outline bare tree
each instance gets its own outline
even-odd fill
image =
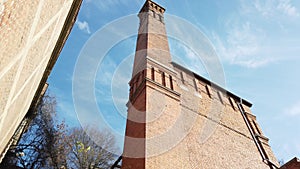
[[[22,136],[19,141],[17,145],[11,147],[5,158],[1,164],[3,168],[4,167],[9,165],[12,166],[19,166],[26,169],[45,168],[59,168],[66,161],[63,155],[65,151],[58,143],[62,141],[65,130],[65,126],[64,122],[59,123],[55,121],[56,109],[56,101],[54,97],[44,96],[37,108],[36,112],[30,114],[31,117],[24,117],[30,121],[26,132]]]
[[[116,156],[115,155],[105,150],[112,150],[117,148],[115,137],[104,130],[100,130],[95,128],[87,128],[88,133],[93,133],[93,139],[80,127],[73,128],[68,130],[64,122],[58,122],[55,117],[56,115],[56,101],[54,97],[44,96],[36,112],[33,117],[28,117],[28,119],[32,119],[26,132],[22,136],[20,140],[16,146],[12,146],[0,166],[0,168],[10,168],[18,166],[27,169],[41,169],[45,168],[50,169],[95,169],[110,168]]]
[[[71,150],[67,156],[67,160],[68,168],[89,169],[95,169],[110,168],[116,156],[107,150],[117,148],[116,143],[115,137],[104,130],[100,130],[95,128],[87,128],[88,133],[93,133],[93,136],[91,137],[81,128],[73,128],[69,136],[68,140],[68,144]]]

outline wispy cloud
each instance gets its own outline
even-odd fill
[[[120,3],[120,0],[107,0],[109,1],[105,0],[107,1],[99,0],[101,1],[89,0],[84,1],[87,3],[92,3],[94,4],[101,10],[107,11],[108,10],[113,6],[115,6]]]
[[[54,96],[57,102],[56,101],[57,114],[60,121],[65,121],[69,127],[74,127],[72,126],[78,125],[78,121],[74,107],[74,105],[71,97],[69,97],[62,93],[66,92],[67,91],[63,91],[59,88],[55,87],[55,85],[50,85],[50,88],[48,92],[52,95],[53,94],[51,93],[56,94],[52,96]]]
[[[99,69],[97,75],[96,83],[102,86],[106,86],[109,87],[111,86],[113,74],[117,67],[117,63],[113,60],[111,56],[107,56],[101,63],[99,66]]]
[[[207,73],[203,63],[202,62],[202,58],[195,53],[195,51],[194,51],[185,45],[171,39],[170,40],[170,49],[172,52],[172,57],[173,61],[177,63],[183,65],[181,66],[189,67],[190,70],[198,74],[204,75],[204,77]]]
[[[133,60],[133,56],[129,58],[125,59],[121,63],[117,63],[108,56],[100,66],[98,72],[95,86],[96,90],[96,95],[101,104],[110,104],[114,103],[117,107],[119,111],[126,112],[126,102],[127,104],[129,94],[128,83],[130,81],[132,70],[131,72],[131,68]]]
[[[62,99],[57,103],[57,107],[59,111],[60,115],[63,119],[63,120],[67,122],[67,124],[71,127],[77,125],[78,123],[77,115],[76,114],[72,100],[62,100]]]
[[[279,10],[288,15],[294,17],[298,17],[299,15],[297,8],[291,4],[290,0],[279,0],[279,2],[277,6],[278,10]]]
[[[243,10],[248,11],[253,7],[254,7],[255,12],[257,12],[266,18],[269,18],[276,17],[284,15],[284,16],[297,17],[299,16],[299,13],[297,7],[293,5],[291,1],[289,0],[259,0],[251,1],[245,2],[247,1],[242,0]]]
[[[128,3],[128,0],[87,0],[84,2],[88,3],[92,3],[98,8],[103,11],[107,11],[112,9],[111,8],[115,7],[119,7],[125,5],[131,4],[132,3]],[[136,1],[132,1],[132,2],[140,4],[144,1],[142,0],[134,0]]]
[[[90,27],[89,28],[89,23],[86,21],[82,21],[78,20],[77,19],[76,24],[80,30],[81,30],[88,34],[91,34]]]
[[[285,60],[293,58],[298,48],[294,46],[296,43],[291,41],[291,39],[297,40],[298,35],[296,34],[296,30],[300,25],[295,20],[299,15],[297,7],[289,0],[253,0],[255,1],[240,0],[239,9],[226,17],[223,17],[221,24],[222,24],[222,32],[212,31],[211,36],[214,42],[218,55],[230,64],[238,65],[250,68],[256,68],[268,65],[279,60]]]
[[[272,59],[264,56],[261,56],[260,53],[262,49],[262,44],[265,39],[265,35],[264,31],[251,24],[249,21],[245,23],[229,23],[226,25],[232,25],[227,28],[227,33],[226,37],[222,39],[213,31],[212,35],[215,42],[217,53],[223,58],[233,64],[254,68],[267,64],[273,61]]]
[[[298,116],[299,118],[300,114],[300,101],[298,101],[298,102],[293,105],[292,105],[284,111],[286,115],[293,116]]]
[[[256,0],[252,2],[255,8],[253,9],[256,9],[258,13],[260,13],[262,16],[267,17],[271,17],[273,14],[274,10],[276,7],[275,1],[269,0],[264,1]],[[250,6],[246,7],[246,4],[243,9],[247,8]]]

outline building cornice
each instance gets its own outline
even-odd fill
[[[172,64],[173,66],[178,68],[186,72],[187,72],[196,78],[219,91],[223,92],[224,93],[228,96],[231,97],[237,101],[241,102],[245,105],[249,107],[252,107],[252,103],[240,97],[224,88],[217,84],[203,77],[188,69],[175,62],[172,62]]]

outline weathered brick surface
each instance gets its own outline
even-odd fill
[[[147,112],[146,116],[147,120],[146,129],[146,168],[231,168],[267,168],[268,166],[262,162],[262,159],[252,139],[248,129],[242,117],[240,112],[235,109],[236,105],[231,105],[227,96],[223,95],[224,104],[220,102],[219,98],[215,97],[212,98],[208,96],[207,91],[201,90],[201,98],[194,94],[196,89],[187,81],[184,89],[180,88],[180,100],[167,96],[167,90],[161,90],[161,84],[155,87],[152,83],[148,84],[146,97],[147,103]],[[273,161],[276,160],[269,146],[264,147],[269,154],[269,158]],[[222,113],[218,114],[211,114],[210,110],[214,111],[215,106],[220,106]],[[202,138],[205,133],[204,129],[208,130],[212,130],[208,137]],[[208,124],[212,124],[212,127],[204,128]],[[203,88],[203,84],[199,84],[199,88]],[[178,78],[178,82],[182,81]],[[212,89],[214,93],[217,91]],[[187,74],[187,78],[190,78]]]
[[[183,140],[172,149],[163,154],[154,157],[150,157],[146,160],[147,168],[227,168],[268,168],[263,162],[252,139],[245,123],[240,113],[228,105],[222,105],[218,99],[216,104],[211,105],[213,100],[203,91],[201,96],[203,98],[197,98],[194,94],[192,86],[186,85],[188,91],[184,90],[181,91],[181,106],[184,106],[177,109],[175,105],[168,113],[181,112],[188,116],[188,115],[196,118],[195,122],[191,118],[186,125],[192,125],[192,129],[189,131],[187,136],[183,138]],[[166,124],[173,125],[168,122],[173,121],[179,116],[169,116],[169,119],[165,119],[157,124],[151,123],[146,127],[153,128],[151,125],[161,126]],[[215,106],[221,106],[222,112],[219,116],[209,115],[211,109]],[[207,132],[202,129],[208,129],[212,130],[208,138],[202,140],[201,136]],[[211,123],[213,127],[204,128],[204,126]],[[151,130],[147,130],[146,135],[152,135]],[[167,105],[172,106],[174,103],[168,101]],[[152,146],[159,146],[163,140]],[[159,99],[157,98],[149,98],[150,99]],[[177,132],[185,132],[179,130]],[[159,132],[155,131],[156,135]]]
[[[151,12],[153,11],[148,12],[148,10],[142,10],[139,16],[142,21],[140,24],[138,40],[137,41],[137,51],[141,50],[142,49],[147,49],[143,52],[137,52],[135,57],[135,65],[133,66],[137,66],[138,62],[136,60],[141,57],[143,58],[147,56],[152,58],[156,60],[165,65],[169,65],[171,61],[171,58],[169,50],[168,40],[166,34],[166,30],[163,19],[163,13],[159,11],[156,11],[159,13]],[[155,8],[152,9],[156,10]]]
[[[159,168],[168,169],[182,168],[225,169],[261,169],[270,168],[263,161],[250,131],[257,137],[266,156],[277,165],[277,161],[268,143],[268,139],[264,135],[256,120],[255,116],[251,114],[249,103],[243,103],[242,106],[246,113],[241,113],[237,104],[241,98],[230,93],[225,90],[198,76],[194,78],[194,74],[175,64],[170,64],[171,59],[168,46],[164,24],[157,17],[163,14],[164,9],[156,6],[157,4],[147,1],[141,12],[148,12],[145,18],[141,17],[141,26],[139,32],[146,31],[145,34],[139,35],[137,47],[137,52],[134,63],[134,76],[130,83],[131,90],[130,99],[135,107],[146,112],[141,116],[136,114],[136,111],[129,105],[128,114],[128,118],[137,120],[135,116],[143,123],[127,121],[126,136],[138,138],[144,137],[146,139],[140,144],[129,144],[125,138],[124,155],[131,151],[144,151],[144,158],[140,159],[129,158],[127,157],[123,158],[122,168],[140,168],[155,169]],[[145,76],[137,76],[136,74],[142,70],[146,71]],[[136,79],[144,81],[144,83],[138,83]],[[144,49],[143,53],[139,53],[139,49]],[[142,93],[142,95],[135,95],[132,93]],[[245,122],[249,123],[249,128]]]
[[[129,101],[128,106],[128,113],[125,137],[125,145],[123,155],[123,163],[124,169],[137,168],[145,168],[145,135],[146,125],[145,121],[146,117],[145,111],[146,113],[146,90],[145,88],[141,88],[141,89],[134,93],[134,100]],[[137,83],[139,82],[136,82],[138,86],[144,85],[141,83],[143,82]],[[137,88],[139,87],[134,87]]]
[[[61,33],[74,0],[35,0],[27,1],[23,0],[19,1],[12,0],[8,0],[0,4],[1,9],[5,9],[0,14],[0,87],[0,148],[0,162],[1,156],[4,150],[16,129],[27,112],[38,88],[42,79],[48,63],[56,61],[49,58],[57,56],[52,55]],[[79,9],[80,3],[75,3],[79,4],[72,7]],[[74,22],[73,20],[66,25],[72,26]],[[61,46],[64,43],[60,42]]]

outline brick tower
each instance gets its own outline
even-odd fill
[[[255,168],[261,169],[270,168],[275,168],[279,165],[268,143],[268,139],[263,134],[254,115],[250,112],[251,103],[237,96],[208,80],[171,61],[171,57],[164,21],[165,9],[152,1],[147,0],[139,13],[140,24],[132,77],[129,83],[130,87],[126,133],[122,163],[123,169],[176,168],[226,168],[230,169]],[[207,133],[212,133],[207,137],[203,138]],[[211,113],[221,111],[223,113]]]

